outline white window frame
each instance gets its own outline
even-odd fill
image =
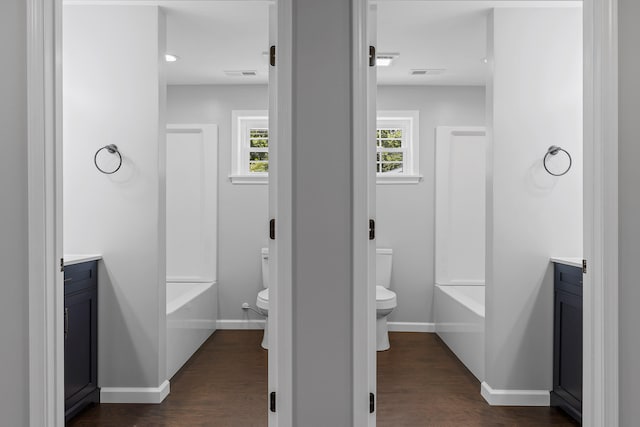
[[[251,149],[249,142],[249,130],[252,128],[269,128],[268,124],[269,120],[268,114],[268,110],[232,110],[232,163],[230,179],[233,184],[268,184],[268,172],[249,172],[249,151],[265,151],[258,149]]]
[[[378,111],[376,129],[383,128],[399,128],[403,130],[403,148],[397,152],[403,152],[403,172],[380,173],[376,173],[376,184],[416,184],[421,181],[422,177],[419,172],[419,112],[416,110],[395,110],[393,111]],[[382,151],[377,146],[377,138],[376,141],[376,152]]]

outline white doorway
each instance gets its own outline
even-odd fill
[[[599,57],[593,52],[602,52],[606,55],[616,55],[610,44],[603,49],[600,30],[612,23],[606,20],[611,10],[602,7],[604,2],[588,1],[584,3],[584,80],[585,84],[584,103],[584,168],[584,256],[589,267],[585,279],[584,344],[584,372],[585,390],[584,419],[585,425],[615,425],[617,418],[617,404],[603,397],[600,387],[593,387],[597,382],[615,396],[617,384],[617,344],[614,350],[609,344],[605,345],[602,327],[607,324],[609,333],[615,335],[617,306],[616,298],[617,292],[617,268],[613,259],[605,265],[598,245],[594,245],[592,240],[607,242],[607,248],[615,251],[615,227],[607,225],[603,218],[614,219],[616,207],[609,203],[605,203],[601,192],[604,185],[603,181],[596,182],[594,176],[600,179],[602,173],[608,173],[614,177],[616,161],[610,155],[604,159],[597,155],[605,143],[601,138],[602,133],[595,133],[591,123],[606,123],[607,136],[614,138],[615,128],[610,115],[593,106],[603,102],[608,104],[615,100],[615,79],[610,68],[593,59]],[[365,7],[356,10],[360,13],[354,22],[361,24],[363,20],[372,18],[365,13]],[[366,336],[367,329],[356,326],[355,336]],[[606,366],[611,366],[605,373],[596,367],[604,360],[608,360]],[[369,375],[370,389],[375,389],[375,375]],[[611,294],[601,300],[593,297],[606,291]],[[354,94],[357,100],[362,96],[362,89],[356,88]],[[367,99],[371,103],[375,103],[375,95],[370,92]],[[364,281],[355,283],[357,293],[360,286],[365,287]],[[603,280],[605,270],[613,282]],[[519,2],[519,6],[531,6],[531,2]],[[356,298],[356,309],[362,301]],[[380,5],[389,2],[379,1],[373,3]],[[361,69],[355,71],[361,75],[365,71]],[[375,218],[375,212],[370,211],[370,216]],[[370,127],[374,126],[370,115]],[[361,50],[367,46],[357,45]],[[365,144],[364,140],[359,140],[360,144]],[[600,361],[594,365],[594,360]]]

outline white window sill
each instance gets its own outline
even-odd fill
[[[409,184],[418,184],[422,179],[422,175],[392,175],[387,174],[383,175],[376,175],[376,184],[383,185],[393,185],[400,184],[404,185]]]
[[[268,185],[268,175],[229,175],[229,178],[232,184],[251,185]]]
[[[383,185],[410,185],[417,184],[424,178],[420,175],[385,175],[376,177],[376,184]],[[260,175],[256,176],[250,175],[229,175],[229,178],[232,184],[249,185],[268,185],[268,175]]]

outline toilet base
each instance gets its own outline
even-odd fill
[[[384,317],[377,317],[376,322],[376,351],[382,351],[389,350],[390,346],[388,334],[387,317],[383,316]]]
[[[261,343],[261,347],[266,350],[268,350],[268,344],[269,340],[268,335],[268,319],[265,319],[265,323],[263,333],[263,338]]]

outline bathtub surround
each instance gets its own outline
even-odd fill
[[[483,87],[382,86],[378,88],[378,106],[380,110],[418,110],[420,118],[420,172],[423,178],[418,184],[404,185],[378,185],[377,190],[377,246],[392,248],[394,252],[391,287],[397,294],[399,304],[389,318],[389,331],[433,332],[434,248],[434,221],[435,127],[442,125],[484,126],[485,91]],[[261,290],[260,251],[267,243],[267,185],[234,185],[228,180],[231,173],[231,110],[258,110],[267,108],[267,87],[256,85],[206,85],[198,86],[168,86],[167,116],[170,123],[211,123],[219,125],[219,160],[218,164],[219,212],[218,266],[220,329],[261,329],[265,322],[257,316],[241,309],[242,302],[255,303],[255,295]]]
[[[100,269],[99,375],[102,402],[159,402],[170,392],[166,374],[165,227],[165,87],[162,69],[164,62],[164,15],[158,6],[121,6],[65,5],[63,9],[64,27],[63,53],[64,87],[64,247],[65,253],[102,253],[104,268]],[[123,154],[123,167],[114,175],[105,175],[97,171],[92,158],[98,148],[114,142]]]
[[[494,70],[487,88],[488,139],[491,145],[488,151],[486,301],[486,361],[483,395],[491,404],[514,405],[548,405],[552,383],[553,293],[552,270],[549,257],[556,254],[581,254],[582,250],[582,14],[581,8],[519,9],[500,8],[494,10],[489,19],[489,62]],[[555,178],[545,172],[541,161],[550,145],[558,145],[568,150],[573,158],[573,168],[564,176]]]

